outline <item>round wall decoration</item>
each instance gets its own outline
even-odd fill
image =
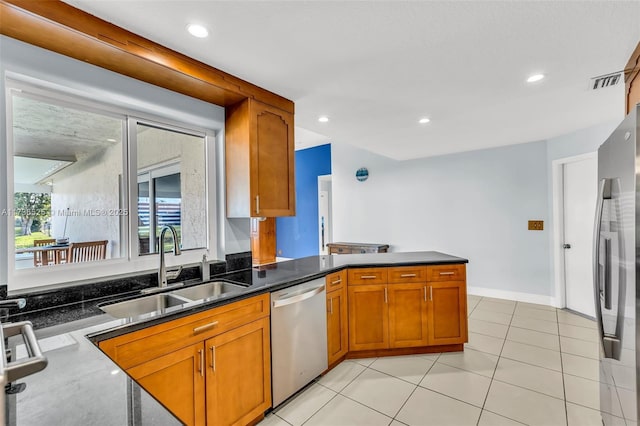
[[[361,167],[363,168],[359,168],[356,172],[356,178],[357,180],[362,182],[367,180],[369,176],[369,173],[367,168],[365,167]]]

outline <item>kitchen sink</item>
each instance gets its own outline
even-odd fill
[[[130,318],[139,317],[148,314],[158,315],[170,311],[175,311],[187,304],[193,304],[200,301],[220,297],[226,294],[237,293],[243,290],[246,286],[220,281],[216,281],[171,291],[166,293],[160,293],[120,302],[107,304],[98,306],[102,311],[116,318]]]
[[[242,291],[245,287],[245,286],[219,281],[214,281],[195,286],[172,291],[171,294],[177,295],[194,301],[219,297],[224,294],[231,293],[236,293]]]
[[[192,301],[169,293],[156,294],[135,299],[99,306],[101,310],[116,318],[126,318],[137,317],[145,314],[156,313],[165,313],[167,309],[180,306]]]

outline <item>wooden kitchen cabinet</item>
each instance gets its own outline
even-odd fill
[[[205,393],[204,362],[204,344],[192,345],[171,353],[149,361],[127,370],[128,374],[150,393],[184,423],[188,425],[205,425],[205,403],[202,397]]]
[[[206,311],[156,325],[106,340],[99,343],[100,348],[152,395],[162,403],[187,425],[246,425],[260,417],[271,405],[270,334],[270,294],[263,294]]]
[[[364,351],[362,355],[371,356],[371,351],[379,351],[378,354],[390,354],[397,349],[421,348],[450,345],[449,350],[462,350],[462,344],[468,340],[467,329],[466,288],[465,264],[447,264],[449,265],[409,266],[382,268],[367,268],[349,269],[348,282],[349,352]]]
[[[388,284],[388,291],[389,319],[389,348],[396,348],[417,347],[429,345],[428,320],[427,283],[411,283],[409,284]]]
[[[346,283],[348,271],[344,270],[337,273],[327,275],[325,279],[327,292],[327,336],[328,364],[330,367],[341,360],[348,352],[348,321],[347,288]]]
[[[245,426],[265,412],[271,405],[271,392],[270,325],[269,318],[264,318],[205,341],[206,358],[206,409],[208,425],[234,425]]]
[[[467,320],[466,291],[466,286],[465,281],[443,281],[441,282],[430,282],[429,297],[429,344],[434,345],[462,344],[468,341]]]
[[[349,351],[355,351],[381,349],[389,348],[389,326],[387,284],[361,285],[352,285],[349,280],[348,293]]]
[[[227,217],[274,217],[295,215],[294,146],[294,117],[291,113],[249,98],[226,109],[225,140]]]

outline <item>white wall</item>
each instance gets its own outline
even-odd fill
[[[67,236],[72,241],[89,241],[108,240],[107,249],[107,258],[119,258],[121,253],[120,238],[121,232],[120,225],[121,219],[119,215],[98,215],[94,216],[83,213],[88,209],[94,210],[120,208],[120,188],[119,177],[122,172],[122,145],[120,142],[87,158],[79,158],[77,162],[72,164],[53,176],[52,180],[51,209],[56,213],[52,215],[52,237],[58,237]],[[67,210],[77,213],[67,216],[58,213]],[[66,234],[64,232],[66,221]]]
[[[470,288],[477,287],[549,296],[552,287],[548,257],[548,231],[527,231],[527,219],[548,220],[546,142],[534,143],[400,162],[394,161],[341,144],[332,144],[334,215],[334,240],[389,243],[392,251],[434,250],[468,258],[468,284]],[[354,171],[363,166],[369,167],[370,177],[366,182],[357,182]]]
[[[389,243],[392,251],[435,250],[470,259],[467,267],[469,291],[499,297],[512,297],[539,303],[554,303],[551,162],[556,159],[595,151],[619,123],[613,121],[545,141],[400,162],[343,144],[332,143],[334,241]],[[545,220],[544,231],[527,231],[527,220]],[[357,182],[354,171],[363,166],[369,168],[370,178],[364,182]]]

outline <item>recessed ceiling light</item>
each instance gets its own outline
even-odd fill
[[[116,142],[116,139],[112,138],[108,138],[107,141],[110,142]]]
[[[329,122],[329,118],[326,116],[320,116],[318,119],[318,121],[322,123],[326,123]]]
[[[426,117],[424,117],[418,120],[420,121],[417,121],[421,124],[426,124],[430,122],[430,119]]]
[[[531,83],[539,81],[545,78],[545,75],[543,74],[533,74],[535,75],[531,75],[527,80],[528,83]]]
[[[207,29],[204,26],[196,24],[191,24],[187,26],[187,28],[188,32],[195,37],[199,38],[203,38],[207,37],[209,33]]]

